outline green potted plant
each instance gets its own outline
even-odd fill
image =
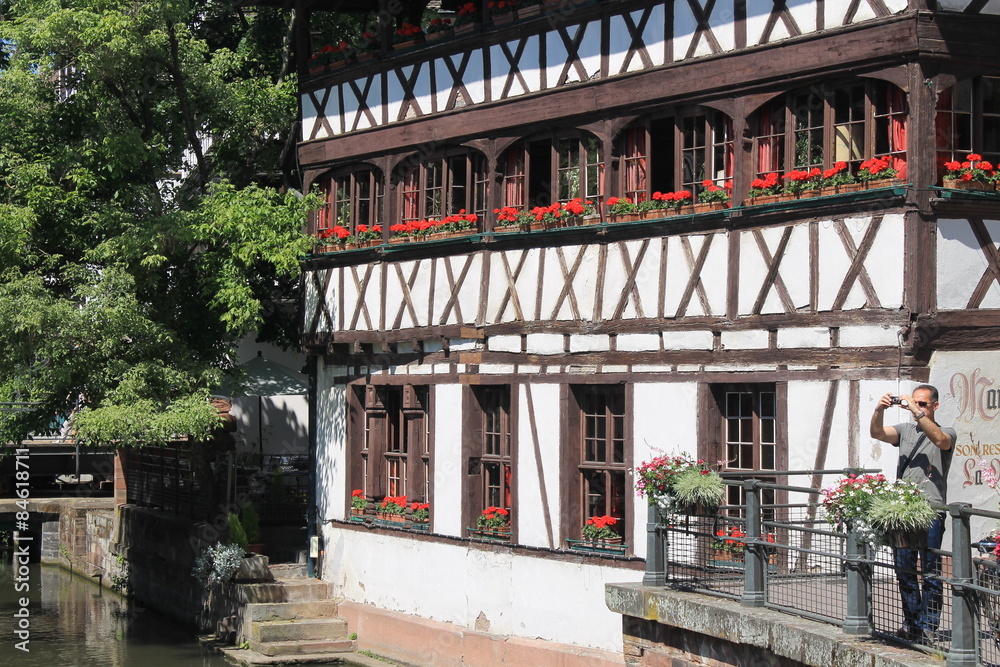
[[[592,224],[600,221],[592,202],[579,198],[575,198],[562,204],[562,208],[563,214],[562,219],[565,226],[575,226],[583,224]]]
[[[658,507],[663,517],[669,518],[679,514],[713,514],[723,500],[725,489],[721,476],[716,472],[712,471],[704,460],[694,460],[684,454],[658,456],[636,467],[636,486],[638,494],[647,498],[649,504]]]
[[[260,519],[257,511],[253,504],[249,502],[244,502],[240,508],[240,520],[244,529],[247,541],[246,549],[251,553],[259,554],[263,553],[264,546],[261,542],[262,535],[260,527]]]
[[[851,475],[838,481],[835,485],[823,490],[823,504],[828,522],[839,532],[855,531],[862,541],[873,545],[904,546],[913,548],[926,541],[927,531],[937,515],[915,482],[900,479],[891,482],[882,474]]]
[[[509,541],[511,536],[510,519],[510,513],[508,509],[500,507],[491,506],[484,509],[476,519],[476,529],[469,529],[472,535],[483,538],[498,541]]]

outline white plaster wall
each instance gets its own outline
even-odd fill
[[[959,219],[943,219],[938,221],[937,265],[937,298],[940,309],[964,309],[988,266],[980,245],[967,221]],[[981,307],[986,308],[1000,308],[1000,289],[994,280],[990,285]],[[1000,220],[983,220],[994,245],[1000,242]]]
[[[902,302],[903,280],[904,240],[903,216],[899,214],[885,215],[864,263],[865,268],[878,296],[881,308],[901,307]],[[853,259],[845,247],[832,221],[821,221],[819,228],[819,310],[831,309]],[[845,226],[856,247],[860,245],[870,223],[871,217],[865,216],[845,219]],[[843,306],[844,310],[865,308],[867,300],[859,281],[855,280],[852,285],[848,297]]]
[[[696,457],[698,452],[697,423],[697,384],[692,383],[638,383],[633,386],[633,465],[637,467],[642,463],[662,454],[676,454],[685,453]],[[636,498],[634,505],[634,514],[631,518],[632,534],[629,539],[637,556],[646,557],[646,536],[645,532],[647,505],[645,498]]]
[[[808,224],[794,225],[785,250],[780,262],[778,275],[795,308],[809,306],[809,282],[807,278],[809,272]],[[740,234],[740,275],[739,312],[743,314],[751,314],[769,269],[765,263],[754,233],[749,231]],[[774,257],[787,227],[773,227],[759,230],[769,254]],[[772,285],[765,298],[761,313],[784,313],[786,309],[779,295],[776,285]]]
[[[614,651],[621,651],[621,616],[610,612],[604,604],[604,583],[641,580],[642,571],[591,564],[557,561],[505,551],[489,551],[441,543],[420,541],[373,532],[336,529],[327,525],[323,530],[326,559],[322,566],[322,578],[335,584],[337,595],[351,601],[473,629],[481,612],[488,621],[490,633],[543,639]],[[442,583],[450,590],[463,592],[459,595],[442,595]]]
[[[830,381],[804,381],[788,383],[788,470],[842,469],[849,466],[848,453],[848,443],[850,424],[849,383],[841,380],[834,395],[835,405],[830,428],[827,453],[824,460],[817,461],[822,425],[822,418],[830,398]],[[789,479],[790,485],[809,486],[812,480],[810,476],[797,476]],[[826,486],[834,481],[840,475],[824,476],[822,485]]]
[[[517,386],[518,403],[516,468],[517,472],[516,505],[521,510],[515,518],[519,542],[527,545],[554,548],[562,546],[556,543],[560,532],[560,509],[564,500],[560,494],[560,440],[559,423],[560,405],[559,401],[560,387],[555,384],[529,384]]]
[[[432,465],[433,483],[432,528],[434,532],[457,536],[465,535],[461,523],[461,510],[464,500],[462,494],[463,466],[462,459],[462,421],[460,417],[469,406],[463,404],[464,393],[461,386],[456,384],[439,384],[432,387],[434,393],[433,405],[442,408],[435,411],[438,418],[434,419],[434,444]]]
[[[342,519],[346,517],[347,477],[345,468],[346,462],[346,389],[345,385],[334,385],[330,366],[320,363],[317,370],[316,456],[317,486],[316,500],[320,519]]]

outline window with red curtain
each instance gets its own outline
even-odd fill
[[[371,168],[340,170],[323,177],[320,181],[325,203],[316,216],[316,232],[340,225],[353,232],[359,224],[370,225],[381,223],[383,216],[384,191],[382,175],[379,170]]]
[[[480,213],[485,212],[487,191],[486,159],[479,152],[453,152],[443,156],[425,160],[418,164],[404,166],[399,173],[401,186],[400,201],[403,223],[424,219],[438,219],[462,211]]]
[[[987,77],[983,76],[962,81],[939,93],[935,122],[936,130],[937,160],[939,175],[944,173],[944,163],[952,160],[963,161],[968,153],[978,153],[993,164],[1000,162],[1000,77]]]
[[[906,173],[907,125],[909,112],[905,93],[893,84],[876,80],[861,80],[837,85],[815,86],[782,95],[761,106],[749,126],[755,129],[754,143],[756,175],[762,176],[770,172],[783,173],[792,169],[831,168],[836,162],[846,162],[854,174],[863,161],[875,157],[889,157],[902,178]]]

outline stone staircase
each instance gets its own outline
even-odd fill
[[[320,662],[333,661],[355,651],[355,642],[348,638],[347,623],[338,617],[338,602],[332,599],[332,585],[319,580],[306,578],[305,566],[287,565],[275,565],[270,568],[276,580],[272,582],[241,585],[238,594],[243,607],[243,621],[238,642],[249,648],[227,650],[226,654],[244,665]]]

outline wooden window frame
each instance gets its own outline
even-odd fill
[[[994,109],[986,109],[987,100],[984,91],[986,84],[1000,89],[1000,76],[978,76],[962,80],[938,94],[935,122],[936,134],[935,151],[939,177],[945,173],[944,163],[953,160],[963,162],[969,153],[978,153],[986,160],[995,165],[1000,163],[1000,130],[997,135],[995,146],[986,146],[985,118],[992,118],[1000,126],[1000,105]],[[945,116],[953,118],[957,116],[968,118],[968,146],[957,146],[954,124],[950,123],[946,142],[941,122]],[[956,108],[956,90],[968,85],[969,104],[967,109]],[[945,101],[949,96],[952,102],[944,109]]]
[[[634,511],[633,474],[633,384],[602,385],[562,385],[562,394],[564,431],[566,435],[563,449],[562,472],[567,487],[561,513],[561,544],[567,539],[582,539],[581,530],[590,514],[585,477],[588,473],[603,472],[606,477],[613,473],[621,474],[623,492],[620,521],[615,527],[629,545],[629,553],[634,548],[632,518]],[[586,460],[586,417],[584,413],[588,396],[610,395],[617,394],[613,400],[620,400],[622,408],[622,461],[601,462]],[[604,501],[606,513],[616,516],[609,507],[613,500],[607,496]]]
[[[652,127],[653,117],[628,126],[619,136],[617,155],[619,177],[616,190],[636,203],[651,198],[654,191],[668,192],[685,189],[690,190],[695,198],[704,187],[701,183],[708,178],[721,188],[732,183],[735,157],[732,133],[732,118],[720,111],[704,107],[683,111],[669,116],[657,116],[656,120],[667,121],[671,135],[672,154],[657,155],[652,152],[654,144]],[[671,181],[658,186],[653,183],[654,167],[664,160],[669,160],[671,167]],[[644,183],[632,183],[628,171],[637,162],[644,162]],[[694,145],[689,140],[690,133],[685,130],[688,125],[700,127],[701,145]],[[640,143],[645,147],[645,153],[640,154],[632,150],[631,145]],[[697,172],[696,168],[685,170],[686,163],[704,166],[704,172]],[[631,138],[637,134],[643,135],[641,142]]]
[[[516,418],[516,385],[465,385],[463,392],[463,460],[465,464],[462,515],[463,527],[475,529],[475,523],[482,510],[491,504],[487,494],[488,482],[485,467],[491,463],[510,466],[511,477],[507,491],[511,503],[503,505],[511,512],[512,542],[516,542],[517,511],[516,504],[517,474],[516,463],[517,459]],[[484,407],[490,397],[500,393],[501,407],[506,400],[506,414],[505,418],[507,453],[494,456],[486,453],[486,425],[487,413]]]
[[[892,156],[905,162],[907,151],[896,147],[890,129],[885,129],[886,135],[880,139],[877,120],[883,118],[902,118],[908,127],[909,108],[879,112],[880,96],[892,94],[895,84],[878,79],[857,79],[787,91],[764,104],[751,116],[749,127],[752,133],[751,172],[757,178],[772,172],[782,174],[794,169],[808,169],[814,167],[829,169],[838,161],[848,162],[854,174],[862,161],[876,157]],[[797,133],[803,130],[796,125],[796,107],[810,112],[814,106],[818,108],[818,124],[808,126],[821,134],[822,156],[801,160],[797,148]],[[863,87],[863,110],[861,119],[853,119],[846,123],[837,118],[837,98],[846,91]],[[838,129],[850,125],[860,125],[863,129],[860,137],[854,137],[862,142],[857,155],[838,155]],[[760,168],[762,144],[767,141],[778,144],[766,168]],[[761,124],[765,107],[771,115],[768,131],[763,131]],[[907,144],[914,144],[914,138],[908,137]],[[885,146],[885,150],[879,150],[880,143]],[[904,107],[906,99],[904,94],[902,98]]]
[[[787,484],[787,475],[776,475],[770,471],[788,470],[788,433],[787,382],[729,383],[700,383],[699,388],[699,436],[698,457],[711,462],[727,461],[723,471],[779,484]],[[758,393],[767,391],[774,394],[774,457],[773,468],[764,469],[760,468],[759,414],[753,416],[753,468],[730,467],[728,462],[726,425],[726,396],[732,392],[753,392]],[[762,494],[762,504],[779,505],[787,503],[787,491],[770,491]],[[739,504],[743,492],[741,488],[727,485],[727,504]]]
[[[406,164],[398,169],[398,218],[404,223],[430,219],[439,219],[463,211],[476,213],[482,219],[488,207],[488,185],[489,177],[486,156],[476,150],[463,151],[450,151],[418,163]],[[428,185],[428,177],[435,173],[440,173],[440,184]],[[440,191],[440,202],[435,206],[430,198],[433,191]],[[460,201],[455,202],[458,188],[465,189]],[[407,206],[407,199],[410,195],[415,199],[415,207]],[[462,178],[456,179],[455,175],[460,173]],[[407,214],[411,207],[414,213]],[[482,194],[482,200],[477,199]]]
[[[565,203],[577,197],[596,202],[603,198],[605,187],[605,163],[602,143],[599,138],[588,132],[576,131],[552,136],[537,137],[518,142],[502,153],[498,163],[501,174],[500,206],[527,210],[535,206],[558,202]],[[546,145],[550,154],[548,180],[549,192],[532,191],[531,149]],[[568,192],[563,195],[561,184],[563,174],[578,172],[578,193]],[[561,159],[564,154],[572,156],[572,165],[562,167]],[[576,143],[565,151],[563,145],[567,143]],[[596,151],[596,157],[591,157],[591,150]]]
[[[354,234],[360,224],[371,226],[381,224],[384,218],[384,181],[381,171],[373,166],[368,165],[344,170],[333,171],[323,176],[319,180],[325,203],[314,215],[313,234],[340,224]],[[368,201],[369,216],[365,217],[360,215],[362,201]],[[368,188],[369,196],[364,198],[361,191],[365,184]]]
[[[348,396],[348,466],[351,483],[346,501],[350,502],[350,490],[361,488],[365,491],[366,497],[378,501],[388,495],[406,495],[410,502],[430,502],[433,516],[433,446],[432,391],[429,385],[367,385],[359,383],[351,386]],[[390,478],[391,464],[394,460],[405,470],[404,488],[393,487]]]

